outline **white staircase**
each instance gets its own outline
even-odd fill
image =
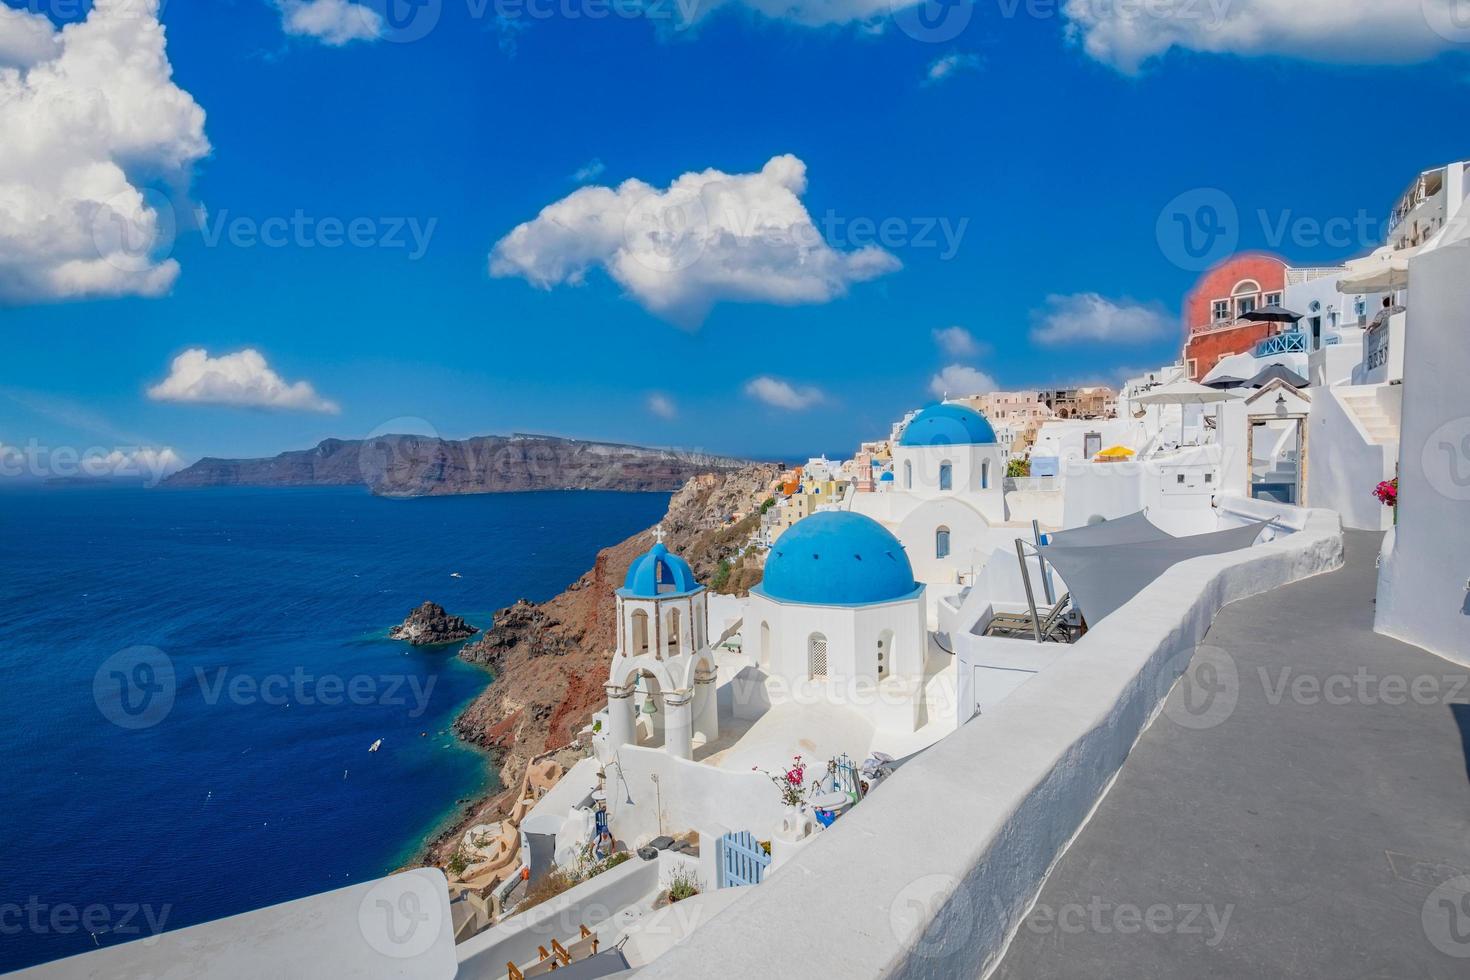
[[[1386,445],[1397,442],[1399,437],[1398,426],[1385,410],[1379,399],[1378,386],[1340,386],[1334,390],[1344,408],[1355,417],[1368,436],[1370,443],[1377,445]]]

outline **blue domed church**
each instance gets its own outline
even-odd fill
[[[885,485],[883,493],[855,494],[852,510],[873,517],[902,541],[919,580],[933,585],[953,585],[988,558],[987,529],[1006,520],[1004,490],[1005,458],[992,427],[983,414],[963,404],[944,402],[927,407],[910,419],[891,448],[893,481]]]
[[[899,539],[874,519],[848,511],[822,511],[802,519],[779,537],[767,557],[763,582],[752,590],[744,621],[745,652],[755,657],[762,673],[793,691],[807,690],[831,703],[843,704],[864,715],[876,728],[912,732],[924,723],[923,692],[927,652],[923,585],[916,580],[908,556]]]

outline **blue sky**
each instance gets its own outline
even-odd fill
[[[203,110],[202,125],[177,104],[144,150],[128,133],[83,149],[33,134],[51,108],[29,92],[57,44],[30,22],[0,19],[0,144],[39,140],[30,163],[0,164],[0,222],[20,186],[71,205],[91,199],[69,154],[116,163],[132,186],[182,217],[125,276],[77,282],[38,224],[0,231],[0,445],[172,447],[180,456],[259,455],[395,428],[428,428],[445,436],[532,431],[767,456],[846,451],[933,395],[936,373],[1009,387],[1115,378],[1171,359],[1179,349],[1178,305],[1197,273],[1170,235],[1167,208],[1221,192],[1235,212],[1229,241],[1308,264],[1335,262],[1376,245],[1390,202],[1417,171],[1467,155],[1457,118],[1468,96],[1465,38],[1423,28],[1386,31],[1371,16],[1419,16],[1420,0],[1359,0],[1366,13],[1334,25],[1292,24],[1285,0],[1237,3],[1270,25],[1269,40],[1227,29],[1159,37],[1098,21],[1102,14],[993,0],[935,13],[968,19],[955,38],[920,41],[867,0],[832,0],[774,19],[732,0],[685,28],[665,17],[590,16],[598,0],[547,0],[551,16],[480,16],[481,2],[442,0],[423,38],[382,38],[325,8],[305,22],[268,0],[165,4],[170,83]],[[700,240],[688,267],[650,270],[589,231],[685,174],[710,170],[754,204]],[[584,185],[616,186],[631,178],[643,184],[564,204],[581,224],[532,223],[515,249],[496,243]],[[63,24],[87,16],[65,4],[1,2]],[[763,235],[797,227],[802,207],[822,238],[774,246]],[[330,248],[327,219],[359,223],[361,245]],[[1372,223],[1325,243],[1313,229],[1361,217]],[[153,114],[159,101],[116,97],[111,112]],[[201,348],[200,367],[170,371],[176,356]],[[255,238],[298,221],[278,247]],[[188,228],[192,206],[208,214],[203,228]],[[258,358],[214,364],[248,349]]]

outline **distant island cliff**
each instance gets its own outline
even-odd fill
[[[239,486],[365,486],[383,496],[413,496],[569,489],[600,489],[626,491],[675,491],[697,474],[728,472],[748,464],[743,460],[688,451],[649,448],[538,435],[517,434],[453,440],[417,435],[384,435],[365,440],[326,439],[312,449],[291,451],[263,459],[226,459],[207,457],[167,477],[161,485],[176,488]]]

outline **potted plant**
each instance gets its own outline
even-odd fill
[[[692,873],[685,869],[678,869],[672,875],[669,882],[668,901],[672,904],[698,894],[700,890],[698,880]]]
[[[1379,482],[1372,494],[1383,504],[1394,509],[1394,523],[1397,524],[1398,500],[1398,478],[1394,476],[1393,480]]]

